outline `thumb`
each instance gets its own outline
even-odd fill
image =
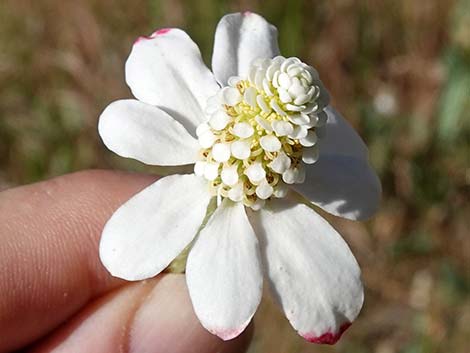
[[[205,353],[235,353],[244,352],[247,348],[251,339],[252,331],[251,327],[240,336],[233,340],[225,342],[217,337],[207,332],[201,325],[194,314],[183,275],[168,274],[160,276],[152,280],[126,285],[91,303],[72,319],[34,347],[32,351],[36,353],[65,352],[83,353],[87,352],[172,353],[184,353],[188,352]]]

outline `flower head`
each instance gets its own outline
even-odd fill
[[[249,67],[247,77],[232,76],[228,80],[229,85],[220,89],[217,94],[209,99],[205,111],[209,118],[208,122],[200,124],[196,130],[201,149],[194,170],[196,175],[206,178],[209,182],[211,193],[220,199],[227,198],[235,202],[240,202],[254,210],[261,208],[267,199],[274,197],[281,198],[287,195],[287,184],[302,184],[305,180],[304,164],[314,164],[319,156],[316,130],[325,124],[327,116],[324,110],[328,103],[328,95],[315,70],[298,59],[277,56],[273,58],[261,58],[253,61]]]
[[[169,166],[190,164],[194,166],[194,174],[166,176],[137,194],[115,212],[104,228],[100,248],[101,261],[113,275],[129,280],[139,280],[154,276],[164,270],[177,255],[190,245],[186,269],[187,283],[195,312],[206,329],[224,339],[234,338],[248,325],[261,299],[264,272],[274,296],[292,325],[305,339],[317,343],[334,343],[359,313],[364,298],[358,264],[341,236],[313,210],[312,203],[335,215],[351,219],[367,218],[376,210],[380,196],[380,184],[367,159],[367,149],[360,138],[343,118],[329,104],[329,96],[315,69],[299,59],[280,57],[276,29],[260,16],[252,13],[225,15],[217,26],[212,64],[213,73],[204,65],[198,48],[186,33],[178,29],[164,29],[137,40],[126,64],[126,80],[137,100],[120,100],[109,105],[100,117],[99,132],[105,144],[117,154],[154,165]],[[216,209],[209,207],[214,199]]]

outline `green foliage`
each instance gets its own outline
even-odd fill
[[[441,104],[439,118],[439,125],[438,136],[444,143],[451,144],[457,142],[458,137],[464,136],[468,139],[470,136],[470,57],[467,57],[457,49],[453,49],[447,54],[445,62],[448,73],[448,80],[443,92],[441,100]]]

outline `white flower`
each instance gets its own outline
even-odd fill
[[[347,245],[337,232],[307,204],[307,200],[332,214],[351,219],[365,219],[376,211],[380,196],[380,183],[368,163],[367,150],[363,142],[341,115],[328,105],[329,98],[315,70],[298,59],[279,57],[276,29],[260,16],[252,13],[226,15],[221,20],[216,31],[212,65],[214,74],[204,65],[198,48],[186,33],[178,29],[161,30],[136,42],[126,64],[126,80],[137,100],[119,100],[109,105],[100,117],[99,132],[106,146],[119,155],[136,159],[147,164],[165,166],[194,164],[195,174],[167,176],[135,195],[115,212],[104,228],[100,246],[100,257],[107,269],[115,276],[129,280],[141,280],[157,275],[184,249],[194,241],[187,260],[186,279],[194,309],[204,328],[226,340],[235,337],[248,325],[260,302],[264,273],[276,299],[292,325],[304,338],[316,343],[334,343],[359,313],[363,300],[363,292],[358,265]],[[217,200],[217,209],[207,215],[210,200]]]

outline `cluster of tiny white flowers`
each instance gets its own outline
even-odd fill
[[[213,97],[209,98],[205,113],[210,117],[207,123],[200,124],[196,131],[201,148],[199,158],[194,167],[196,175],[202,176],[208,180],[212,194],[220,198],[228,198],[236,202],[241,202],[255,210],[261,208],[266,200],[272,197],[280,198],[285,196],[287,192],[286,184],[304,183],[305,171],[303,163],[314,164],[319,158],[316,129],[325,124],[327,116],[323,109],[328,105],[329,97],[315,69],[296,58],[286,58],[279,56],[272,59],[257,60],[252,63],[247,78],[231,77],[228,81],[229,86],[223,88]]]

